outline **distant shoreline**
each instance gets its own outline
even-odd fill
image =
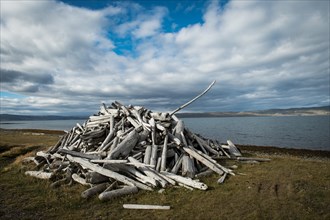
[[[277,109],[272,109],[251,111],[231,112],[233,111],[225,112],[180,112],[176,114],[179,118],[192,118],[215,117],[265,117],[300,116],[330,116],[330,106],[322,106],[318,107],[303,107],[299,108]],[[5,114],[0,114],[0,121],[21,121],[44,120],[85,120],[89,118],[86,112],[86,115],[73,115],[69,116],[59,115],[27,115]]]
[[[309,112],[283,113],[268,113],[246,112],[219,112],[197,113],[178,113],[175,115],[179,118],[205,118],[238,117],[292,117],[299,116],[303,117],[314,116],[330,116],[330,111],[311,111]],[[82,117],[68,116],[38,116],[16,115],[0,115],[0,124],[9,124],[10,121],[29,121],[60,120],[88,120],[89,116]]]

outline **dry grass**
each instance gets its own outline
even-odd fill
[[[163,193],[141,191],[137,194],[123,197],[107,202],[100,202],[96,197],[89,200],[80,198],[80,193],[86,188],[77,184],[71,186],[63,186],[56,189],[50,188],[49,182],[25,176],[24,172],[27,168],[20,163],[23,154],[32,154],[39,149],[46,149],[58,141],[58,134],[31,135],[33,134],[25,131],[4,132],[0,130],[0,213],[1,219],[95,219],[330,219],[330,158],[307,158],[297,155],[293,156],[289,154],[275,156],[268,154],[272,161],[268,163],[254,164],[240,164],[236,172],[244,174],[231,177],[222,185],[215,183],[218,178],[216,174],[202,179],[210,188],[206,191],[190,190],[182,188],[169,188]],[[121,207],[125,203],[170,205],[172,209],[166,211],[144,210],[126,210]],[[259,152],[253,152],[251,156],[255,156]]]

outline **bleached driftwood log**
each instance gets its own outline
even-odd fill
[[[108,186],[107,183],[102,183],[97,185],[96,185],[82,192],[81,195],[82,198],[86,198],[86,199],[91,197],[97,194],[102,192],[107,189]]]
[[[135,186],[125,186],[124,188],[110,191],[107,191],[102,193],[97,197],[102,201],[107,201],[115,198],[121,196],[131,194],[137,193],[138,192],[138,188]]]
[[[167,153],[168,138],[168,134],[167,133],[164,139],[164,143],[162,152],[161,163],[160,171],[165,171],[166,169]]]
[[[41,179],[50,179],[52,177],[52,173],[45,172],[41,171],[27,171],[26,170],[25,175],[27,175]]]
[[[126,156],[129,154],[132,149],[136,144],[139,138],[139,136],[138,132],[134,129],[135,130],[132,130],[122,142],[118,144],[118,146],[109,154],[111,154],[110,158],[114,158],[114,159],[118,158],[119,155]]]

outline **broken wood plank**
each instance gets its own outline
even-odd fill
[[[162,210],[169,210],[170,208],[170,206],[153,205],[137,204],[123,204],[123,208],[128,209],[146,209],[151,210],[149,209]]]
[[[233,141],[227,140],[227,143],[229,147],[229,151],[231,155],[237,157],[241,157],[242,155],[238,149],[232,142]]]

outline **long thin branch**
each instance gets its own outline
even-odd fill
[[[178,108],[171,112],[170,115],[171,116],[182,109],[189,105],[202,96],[209,91],[214,84],[215,84],[216,80],[214,80],[203,92],[191,100]]]

